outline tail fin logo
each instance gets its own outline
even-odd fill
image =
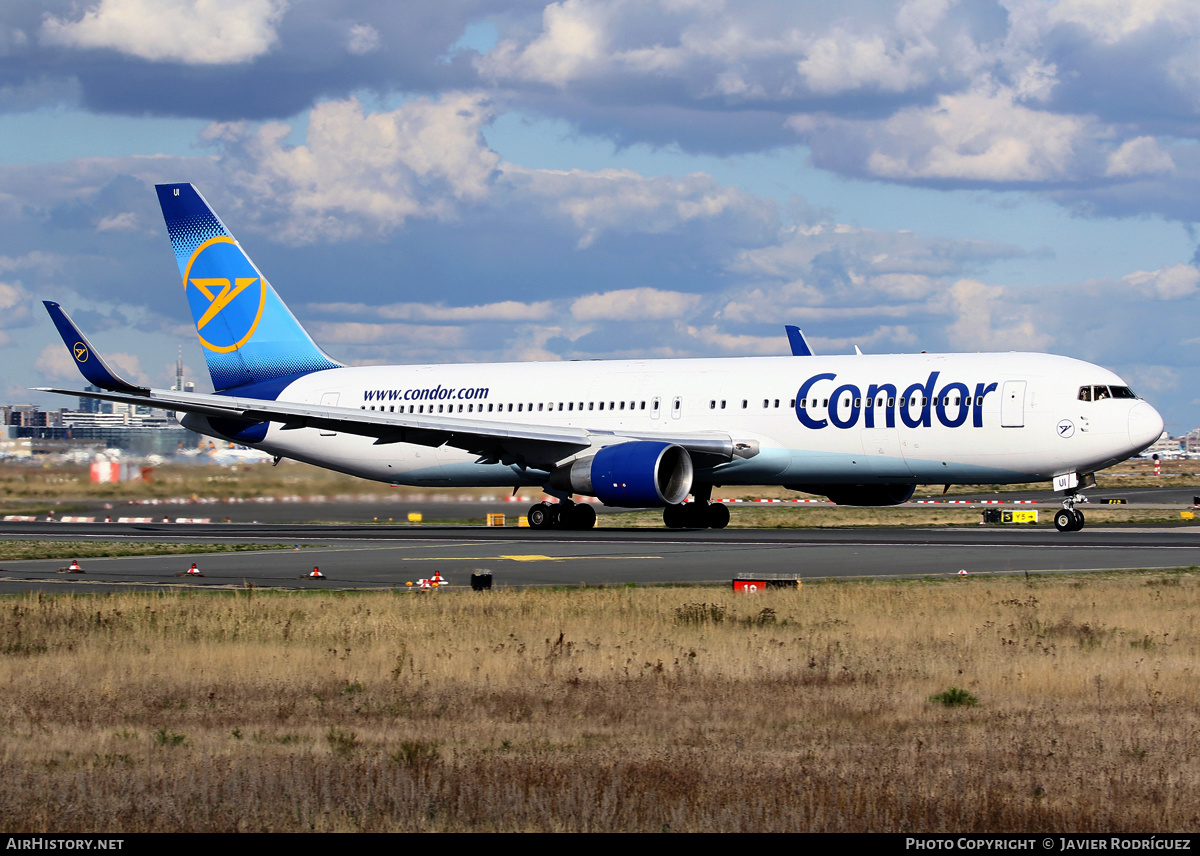
[[[77,362],[83,363],[87,361],[89,354],[87,346],[82,342],[77,342],[72,346],[72,351]]]
[[[225,353],[236,351],[250,340],[261,321],[266,297],[266,284],[232,238],[225,236],[217,236],[201,243],[192,254],[184,271],[184,285],[201,344],[210,351]]]

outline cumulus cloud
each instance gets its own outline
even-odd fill
[[[320,103],[311,111],[306,139],[300,146],[288,143],[291,127],[278,123],[214,123],[205,130],[205,139],[220,151],[216,164],[236,191],[237,201],[254,227],[294,245],[384,236],[413,220],[456,221],[467,213],[514,206],[531,215],[573,226],[577,248],[586,249],[608,233],[653,235],[695,233],[699,242],[722,246],[769,243],[778,227],[778,204],[721,183],[708,174],[645,177],[631,170],[607,169],[597,171],[534,169],[503,162],[487,145],[480,131],[493,117],[493,104],[479,93],[448,93],[437,99],[414,98],[394,110],[370,112],[356,99]],[[118,214],[107,222],[107,229],[134,226]]]
[[[838,28],[829,35],[814,40],[805,57],[797,63],[797,69],[811,91],[820,94],[830,94],[870,87],[876,87],[884,91],[901,92],[925,84],[929,77],[921,66],[936,57],[936,48],[926,39],[890,44],[880,35],[859,37]]]
[[[57,378],[78,381],[80,377],[78,367],[65,347],[60,341],[44,346],[34,362],[34,368],[45,378]],[[104,356],[105,360],[127,378],[139,384],[150,384],[149,377],[142,369],[139,356],[128,352],[113,352],[105,351]]]
[[[574,318],[581,321],[612,320],[638,321],[668,319],[686,317],[699,305],[702,298],[698,295],[658,290],[651,288],[634,288],[589,295],[576,299],[571,305],[571,313]]]
[[[225,150],[221,161],[236,170],[233,181],[256,199],[269,199],[276,212],[285,211],[287,217],[277,224],[283,239],[296,244],[382,234],[413,218],[453,218],[459,202],[477,200],[486,195],[500,157],[485,144],[479,130],[492,116],[488,100],[479,94],[449,93],[436,100],[418,97],[391,111],[369,113],[357,99],[319,103],[310,113],[306,143],[294,146],[286,142],[290,127],[276,122],[252,128],[241,123],[212,125],[207,138]],[[259,210],[259,217],[271,217],[270,212]]]
[[[338,303],[310,304],[310,308],[316,313],[328,315],[370,315],[391,320],[447,322],[502,321],[523,321],[544,320],[552,316],[553,304],[549,301],[526,303],[515,301],[502,301],[495,303],[472,306],[449,307],[441,304],[406,303],[374,306],[363,303]]]
[[[713,325],[698,327],[687,325],[681,325],[681,329],[707,351],[716,350],[724,354],[731,354],[751,356],[776,355],[785,355],[787,351],[787,342],[780,336],[760,336],[728,333]]]
[[[63,346],[59,343],[45,345],[34,362],[34,367],[44,378],[79,378],[79,372],[74,361]]]
[[[41,39],[48,44],[89,49],[107,49],[154,62],[175,62],[190,65],[217,65],[249,62],[267,53],[277,39],[276,27],[286,8],[286,0],[101,0],[76,20],[49,15],[42,24]]]
[[[1113,44],[1156,26],[1164,25],[1193,32],[1200,30],[1200,7],[1189,0],[1061,0],[1049,5],[1045,16],[1051,25],[1068,24],[1081,29],[1102,43]]]
[[[523,48],[513,39],[503,41],[475,63],[484,76],[492,79],[515,78],[560,86],[564,86],[603,56],[606,49],[605,17],[611,7],[582,0],[565,0],[547,5],[542,12],[543,31]]]
[[[99,232],[126,231],[135,231],[140,228],[137,216],[135,212],[121,212],[103,217],[97,224],[96,229]]]
[[[30,296],[19,283],[10,283],[0,282],[0,329],[23,325],[27,320],[29,315],[28,308],[30,301]]]
[[[347,51],[357,56],[364,56],[380,49],[381,39],[379,32],[369,24],[356,24],[350,27],[347,36]]]
[[[569,218],[583,233],[578,245],[586,247],[605,231],[660,233],[714,221],[729,223],[744,239],[755,240],[749,233],[760,233],[774,226],[777,214],[773,205],[733,187],[721,184],[708,175],[699,173],[678,178],[668,176],[644,177],[630,170],[608,169],[590,172],[581,170],[533,170],[506,163],[503,168],[505,182],[522,195],[535,200]]]
[[[1105,176],[1133,176],[1147,174],[1174,172],[1175,164],[1169,153],[1163,150],[1155,139],[1149,136],[1141,136],[1125,142],[1108,156]]]
[[[955,318],[948,331],[949,342],[955,347],[964,351],[1045,350],[1053,339],[1044,326],[1038,324],[1036,312],[1028,303],[1013,298],[1013,294],[1001,286],[988,285],[977,280],[963,279],[954,283],[948,291],[948,309]]]
[[[1175,300],[1193,295],[1197,290],[1197,285],[1200,281],[1200,270],[1189,264],[1175,264],[1160,268],[1154,271],[1137,271],[1122,278],[1124,282],[1136,288],[1145,296],[1162,300]]]
[[[883,120],[856,120],[804,114],[789,118],[788,125],[812,144],[819,162],[859,170],[875,177],[902,180],[953,180],[996,183],[1021,183],[1069,180],[1076,177],[1077,165],[1094,132],[1089,119],[1032,109],[1017,102],[1012,88],[985,88],[964,94],[939,96],[935,106],[906,108]],[[844,145],[853,138],[859,141],[848,149]]]
[[[414,347],[432,346],[443,347],[457,347],[464,344],[465,331],[462,327],[350,322],[336,322],[320,321],[308,326],[317,341],[334,345],[373,345],[377,344],[392,345],[398,342]]]

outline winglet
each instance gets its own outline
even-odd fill
[[[91,384],[104,390],[142,395],[149,395],[149,389],[129,383],[116,374],[96,351],[82,332],[56,302],[42,301],[77,366],[83,375]]]
[[[785,327],[793,356],[813,356],[814,353],[805,338],[802,332],[798,327],[790,325],[785,325]]]

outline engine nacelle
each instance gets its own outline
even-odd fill
[[[896,505],[906,503],[912,496],[916,485],[908,484],[875,485],[803,484],[788,484],[787,489],[827,496],[829,500],[838,505],[873,507]]]
[[[206,416],[198,414],[186,414],[179,420],[181,425],[198,433],[208,436],[221,437],[233,442],[248,444],[261,442],[266,436],[269,426],[269,422],[256,422],[232,418]]]
[[[691,458],[686,449],[672,443],[649,441],[631,441],[603,447],[592,457],[579,459],[554,471],[549,478],[550,486],[557,489],[597,497],[606,505],[622,507],[649,507],[681,504],[691,491],[694,469]]]

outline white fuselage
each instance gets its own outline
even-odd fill
[[[714,484],[829,484],[998,483],[1045,480],[1064,473],[1090,472],[1126,459],[1159,438],[1163,420],[1151,406],[1134,398],[1081,401],[1080,388],[1093,385],[1125,386],[1113,372],[1072,358],[1028,353],[746,358],[353,367],[314,372],[287,385],[276,400],[390,413],[427,414],[533,425],[578,427],[594,434],[597,446],[612,442],[613,432],[664,436],[717,432],[756,446],[759,453],[698,471],[696,480]],[[400,484],[463,486],[544,484],[547,472],[499,462],[477,462],[478,456],[447,446],[435,448],[404,443],[378,444],[371,438],[307,428],[288,430],[273,422],[256,449],[371,479]],[[204,432],[204,417],[189,417],[188,423]]]

